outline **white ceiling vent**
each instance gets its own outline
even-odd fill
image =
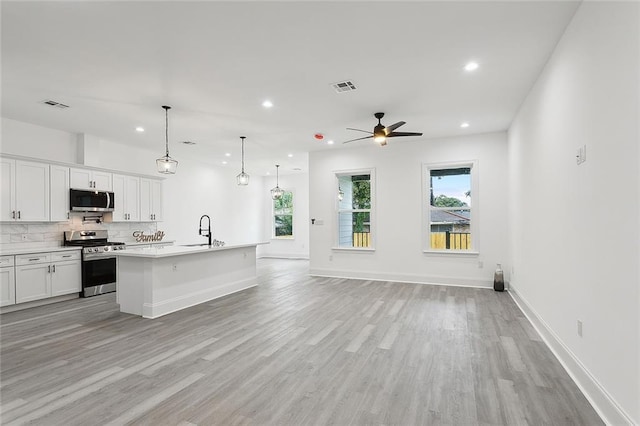
[[[70,107],[69,106],[52,100],[45,100],[41,102],[41,103],[45,105],[61,109],[65,109]]]
[[[340,82],[334,83],[331,85],[337,93],[340,93],[352,91],[356,90],[356,86],[355,85],[352,81],[348,80],[344,81]]]

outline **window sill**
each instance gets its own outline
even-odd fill
[[[290,241],[295,240],[295,237],[291,236],[292,237],[273,237],[270,239],[275,241],[279,240],[282,241],[282,240],[286,241]]]
[[[451,256],[458,257],[456,256],[467,257],[477,257],[480,253],[476,251],[467,251],[445,250],[423,250],[423,253],[427,255],[444,256]]]
[[[334,251],[344,251],[363,252],[374,252],[375,248],[355,247],[332,247],[331,249]]]

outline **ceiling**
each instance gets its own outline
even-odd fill
[[[506,130],[573,15],[579,2],[505,2],[364,2],[360,1],[336,2],[232,2],[200,1],[22,2],[2,1],[2,116],[75,133],[85,133],[154,150],[164,155],[165,123],[163,105],[169,105],[169,139],[171,155],[176,159],[195,158],[228,167],[239,167],[240,135],[246,136],[246,170],[251,174],[263,175],[279,163],[283,172],[307,168],[308,151],[375,145],[369,140],[344,144],[340,143],[366,134],[346,130],[347,126],[372,131],[375,111],[386,112],[383,125],[402,120],[408,123],[398,130],[424,132],[424,137],[393,138],[384,150],[407,141]],[[352,80],[357,89],[337,94],[331,83]],[[70,106],[65,110],[42,105],[47,98]],[[475,72],[466,72],[463,67],[471,60],[481,65]],[[268,109],[260,105],[267,98],[275,105]],[[324,135],[322,142],[313,137],[316,132]],[[197,143],[190,146],[179,143],[186,140]],[[146,129],[143,133],[135,132],[137,125]],[[469,122],[469,128],[460,128],[461,122]]]

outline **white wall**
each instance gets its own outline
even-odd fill
[[[491,287],[496,263],[507,264],[506,139],[505,132],[464,137],[427,140],[393,140],[384,148],[371,145],[354,149],[314,152],[310,153],[310,217],[322,220],[324,225],[311,225],[310,267],[313,274],[419,282],[482,286]],[[479,255],[423,254],[422,207],[422,164],[468,161],[477,159],[479,178],[479,193],[475,197],[479,232],[476,240],[479,244]],[[375,168],[376,182],[375,206],[376,238],[375,252],[360,252],[333,250],[337,219],[335,211],[336,193],[335,172],[362,168]]]
[[[513,270],[511,287],[537,320],[560,356],[607,421],[612,424],[640,423],[640,346],[639,205],[639,75],[640,5],[636,3],[583,2],[539,79],[528,96],[509,131],[509,169],[510,251]],[[584,143],[587,147],[587,161],[579,167],[576,163],[576,150]],[[583,321],[583,337],[577,336],[577,320]]]
[[[199,217],[207,213],[212,219],[213,237],[228,243],[255,242],[263,240],[264,197],[262,178],[258,176],[251,176],[251,184],[247,187],[237,187],[235,177],[239,170],[214,166],[187,158],[179,158],[178,173],[163,180],[164,221],[157,224],[157,229],[165,232],[165,239],[188,243],[207,241],[198,235]],[[14,120],[2,118],[2,143],[0,153],[24,156],[45,161],[55,161],[73,164],[78,162],[78,135]],[[86,157],[94,159],[92,166],[127,173],[135,173],[159,176],[155,167],[155,159],[163,153],[134,147],[119,141],[110,141],[97,136],[89,138],[92,143],[86,147],[93,151]],[[16,245],[20,234],[34,234],[32,244],[56,244],[52,229],[57,226],[61,242],[63,230],[84,226],[71,220],[69,224],[48,225],[44,228],[36,225],[3,224],[0,234],[2,238],[0,244]],[[100,226],[119,238],[130,229],[156,229],[142,224],[104,224]]]
[[[268,241],[269,245],[258,246],[258,256],[265,257],[298,258],[309,259],[309,173],[296,173],[298,174],[283,175],[279,176],[279,187],[287,191],[292,191],[294,195],[294,212],[293,225],[294,239],[273,239],[273,218],[272,214],[273,204],[269,191],[276,186],[276,176],[265,177],[263,181],[262,197],[263,201],[263,241]]]

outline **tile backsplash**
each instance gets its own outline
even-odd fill
[[[63,232],[73,230],[108,230],[109,241],[115,241],[129,243],[135,242],[132,233],[136,231],[142,231],[146,234],[154,234],[157,230],[157,222],[127,222],[105,223],[83,222],[81,215],[71,218],[68,222],[58,223],[24,223],[0,222],[0,250],[41,248],[63,246]]]

